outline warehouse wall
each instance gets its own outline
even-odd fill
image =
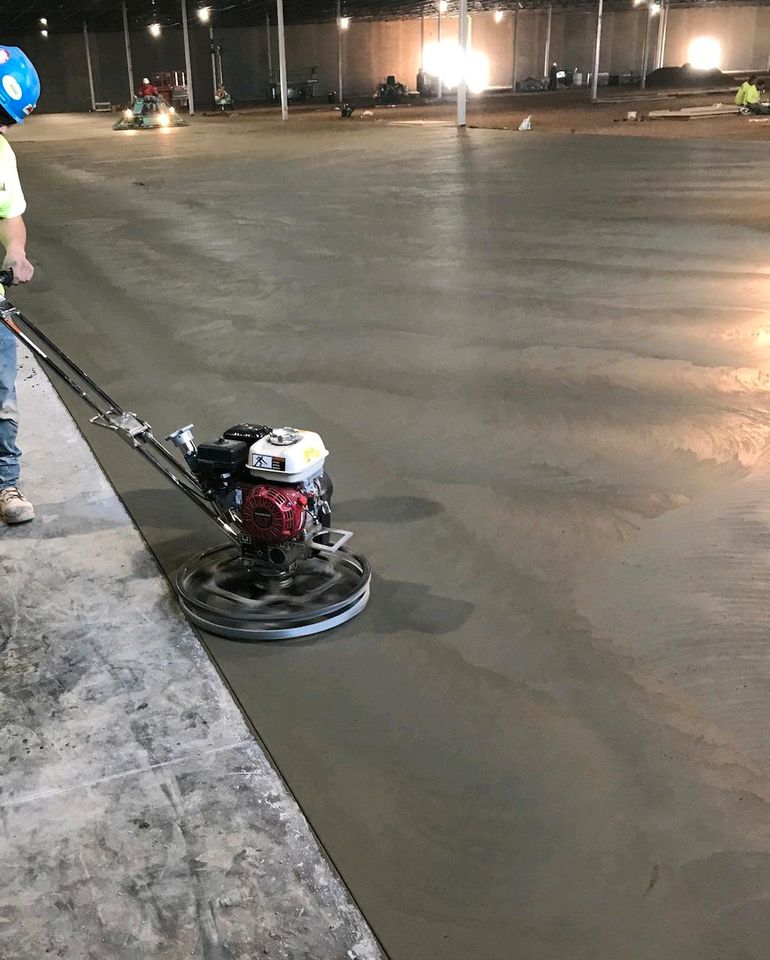
[[[698,36],[713,36],[723,44],[723,69],[767,69],[770,50],[770,7],[672,9],[669,18],[665,62],[670,65],[687,61],[689,41]],[[413,89],[420,60],[420,20],[385,22],[353,22],[343,37],[344,86],[347,94],[369,94],[386,75],[392,73]],[[24,47],[40,69],[44,90],[40,109],[47,111],[85,110],[90,105],[83,36],[52,34],[47,41],[37,36],[4,39]],[[263,27],[217,30],[217,40],[222,44],[226,85],[238,101],[264,99],[268,80],[267,33]],[[337,40],[335,23],[287,28],[287,58],[290,71],[314,66],[319,73],[318,95],[337,88]],[[607,14],[604,19],[601,70],[612,73],[639,71],[647,11],[634,8]],[[553,11],[551,59],[586,72],[592,64],[596,14],[571,11]],[[513,15],[508,12],[499,24],[491,12],[472,16],[472,46],[490,56],[491,85],[510,87],[513,67]],[[122,104],[128,98],[128,87],[123,36],[120,32],[91,36],[96,98]],[[181,30],[166,29],[158,41],[144,31],[131,34],[135,83],[144,75],[163,69],[184,69],[184,57]],[[517,13],[516,78],[543,75],[547,13],[521,10]],[[207,28],[191,27],[195,101],[202,105],[210,104],[212,87]],[[457,40],[457,17],[444,17],[442,37]],[[436,18],[425,20],[425,44],[437,40]],[[277,69],[277,30],[272,28],[273,67]],[[657,31],[657,20],[653,21],[651,35],[653,49]]]
[[[9,38],[5,42],[18,44],[28,53],[40,72],[43,89],[39,110],[49,112],[86,110],[91,106],[83,34],[52,35],[46,40],[36,36]],[[217,31],[217,40],[222,43],[226,82],[238,100],[264,98],[268,80],[266,29],[232,30]],[[91,35],[90,42],[96,99],[124,103],[130,98],[123,32]],[[183,70],[185,62],[181,30],[165,30],[157,40],[145,32],[131,34],[132,57],[135,89],[142,77],[157,71],[170,69]],[[208,31],[197,28],[190,31],[195,96],[202,104],[211,103],[213,86],[209,50]]]
[[[770,54],[770,7],[748,7],[740,9],[728,8],[705,8],[697,11],[697,17],[687,16],[693,12],[683,9],[671,9],[669,16],[666,43],[666,65],[682,64],[687,61],[689,43],[695,37],[704,36],[713,37],[721,43],[724,57],[722,67],[727,70],[758,69],[764,71],[768,69],[768,58]]]

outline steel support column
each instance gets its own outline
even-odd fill
[[[276,0],[277,11],[279,58],[280,86],[282,120],[288,120],[288,100],[285,37],[285,30],[283,0]]]
[[[189,116],[194,115],[194,105],[193,82],[189,35],[189,28],[187,16],[187,0],[181,0],[181,7],[183,38],[185,55],[186,78],[187,82],[188,106]]]
[[[594,57],[594,66],[591,85],[591,98],[592,102],[596,102],[598,97],[598,78],[600,63],[603,8],[603,0],[599,0],[598,4],[596,34]]]
[[[129,89],[129,102],[133,99],[134,91],[134,84],[132,60],[126,1],[122,1],[122,13],[124,32],[124,37],[126,56],[126,61]]]
[[[87,25],[85,19],[83,22],[83,31],[87,64],[87,68],[92,112],[95,111],[96,105],[94,84],[91,55],[90,43]]]

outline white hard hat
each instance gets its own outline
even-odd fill
[[[142,82],[145,84],[149,84],[150,83],[149,78],[145,77]]]

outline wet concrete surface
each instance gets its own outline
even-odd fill
[[[376,125],[206,121],[166,134],[101,134],[96,120],[39,118],[16,144],[31,205],[32,252],[41,265],[37,286],[19,294],[20,304],[114,393],[164,432],[193,420],[200,440],[241,419],[313,427],[330,447],[339,525],[351,525],[376,574],[370,607],[362,617],[331,634],[302,644],[246,645],[206,637],[209,651],[258,731],[384,947],[393,958],[744,960],[766,957],[770,938],[767,731],[766,573],[770,358],[763,146],[589,138]],[[165,570],[217,539],[216,531],[112,437],[87,430],[96,452]]]
[[[0,527],[0,852],[0,956],[5,960],[38,960],[46,956],[76,960],[227,960],[237,957],[314,960],[321,956],[378,960],[382,955],[344,886],[327,861],[302,814],[250,730],[175,601],[169,586],[53,388],[28,355],[22,354],[18,383],[24,423],[20,438],[25,450],[26,490],[39,512],[34,523]]]

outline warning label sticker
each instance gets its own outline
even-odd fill
[[[285,472],[285,467],[286,463],[285,458],[271,456],[263,454],[253,453],[251,467],[258,469],[277,471],[281,471]]]

